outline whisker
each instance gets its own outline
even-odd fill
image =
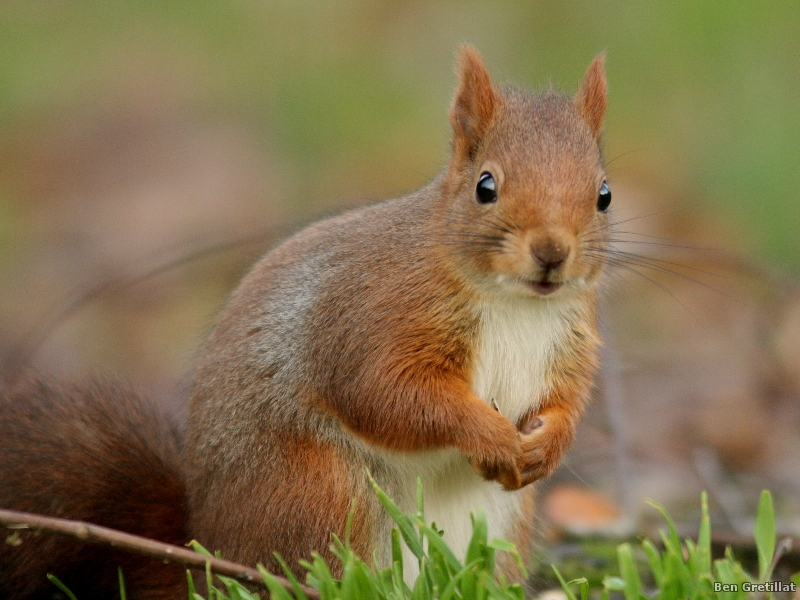
[[[444,238],[475,239],[488,240],[500,242],[506,239],[500,236],[485,235],[477,233],[463,232],[443,232],[437,237]]]
[[[698,285],[723,296],[739,304],[743,304],[740,300],[706,283],[676,271],[647,262],[646,258],[635,255],[625,256],[620,257],[611,253],[608,259],[609,264],[618,265],[625,264],[655,271],[675,276]]]
[[[619,225],[646,218],[663,215],[685,210],[684,206],[672,209],[653,212],[640,215],[619,221],[610,221],[607,223],[599,225],[598,227],[588,233],[611,229]]]
[[[646,234],[640,232],[628,231],[623,231],[615,230],[614,233],[617,234],[623,234],[632,235],[665,241],[675,241],[671,238]]]
[[[684,309],[703,329],[707,329],[693,312],[671,292],[664,286],[652,278],[640,272],[627,263],[619,262],[615,259],[610,259],[609,264],[615,267],[635,274],[643,278],[660,289],[668,295]]]
[[[495,219],[507,229],[507,233],[511,233],[515,228],[512,222],[502,213],[498,213],[491,216]]]
[[[678,244],[673,244],[662,242],[656,242],[644,240],[626,240],[612,237],[608,239],[610,243],[623,243],[645,245],[674,248],[690,250],[710,251],[714,251],[717,249],[705,247],[689,246]]]
[[[613,164],[617,160],[626,156],[640,152],[648,151],[650,149],[643,148],[639,148],[641,149],[636,149],[630,150],[618,155],[615,157],[609,160],[605,164],[606,168]]]
[[[733,280],[733,277],[727,276],[684,264],[646,256],[620,250],[616,249],[612,249],[610,252],[632,258],[637,258],[641,260],[650,261],[682,268],[715,277],[727,280]]]
[[[443,238],[439,239],[444,243],[456,244],[461,243],[469,245],[474,244],[478,244],[495,246],[499,246],[502,244],[497,241],[478,238],[464,238],[457,236],[450,236]]]
[[[448,220],[449,224],[457,225],[474,226],[475,220],[463,216],[453,217],[451,216]],[[512,232],[511,228],[504,227],[502,225],[487,219],[485,224],[493,229],[506,234],[511,234]]]

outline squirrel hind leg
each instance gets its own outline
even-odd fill
[[[330,552],[334,534],[345,542],[347,519],[355,499],[355,511],[349,537],[350,545],[360,557],[369,560],[376,545],[376,526],[380,514],[377,500],[363,470],[364,461],[351,457],[338,446],[320,439],[285,432],[260,448],[261,464],[248,464],[237,477],[235,486],[230,486],[230,470],[217,481],[213,477],[194,487],[198,490],[191,499],[192,534],[211,551],[221,551],[222,557],[246,564],[262,563],[270,572],[279,573],[283,571],[273,555],[276,551],[295,573],[299,572],[298,560],[312,560],[312,552],[318,552],[327,560],[335,576],[341,576],[341,564]]]
[[[10,389],[0,390],[0,503],[0,507],[92,523],[180,545],[187,541],[183,483],[178,467],[178,440],[175,428],[156,406],[122,385],[93,382],[83,385],[57,385],[30,379]],[[119,596],[117,567],[121,567],[130,599],[158,600],[186,596],[185,574],[182,568],[105,547],[84,544],[74,539],[20,530],[17,545],[0,543],[0,597],[20,599],[47,598],[57,591],[45,575],[52,572],[80,598],[110,598]]]

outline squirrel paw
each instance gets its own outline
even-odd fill
[[[516,436],[514,440],[514,446],[503,453],[499,453],[494,456],[481,458],[473,457],[469,459],[470,464],[477,473],[486,480],[497,481],[507,490],[516,490],[523,486],[520,468],[522,452],[520,437]]]
[[[562,438],[556,431],[551,431],[546,425],[546,421],[539,417],[535,417],[526,423],[521,429],[522,436],[521,441],[522,460],[520,465],[521,479],[522,486],[547,477],[552,474],[560,463],[565,449]]]

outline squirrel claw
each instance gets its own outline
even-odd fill
[[[551,470],[546,468],[544,464],[540,464],[527,470],[522,473],[522,486],[528,485],[538,480],[546,478],[550,474]]]
[[[510,491],[518,489],[523,486],[523,478],[519,469],[511,467],[507,465],[493,464],[472,459],[468,460],[478,475],[487,480],[499,482],[505,490]]]
[[[546,478],[552,474],[560,463],[563,452],[557,445],[553,443],[552,436],[544,435],[539,431],[541,424],[536,424],[537,418],[528,423],[525,428],[532,432],[523,436],[522,445],[523,463],[520,467],[522,482],[526,485],[540,479]]]

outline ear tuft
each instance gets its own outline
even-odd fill
[[[492,85],[490,76],[478,52],[470,45],[462,45],[459,49],[458,64],[459,88],[455,96],[450,113],[451,123],[454,131],[453,150],[455,157],[460,160],[472,158],[479,145],[492,123],[502,103],[502,98]]]
[[[595,137],[599,138],[601,134],[607,105],[607,88],[604,65],[605,59],[605,53],[600,53],[593,61],[587,70],[583,80],[575,96],[574,101],[578,111],[590,127]]]

